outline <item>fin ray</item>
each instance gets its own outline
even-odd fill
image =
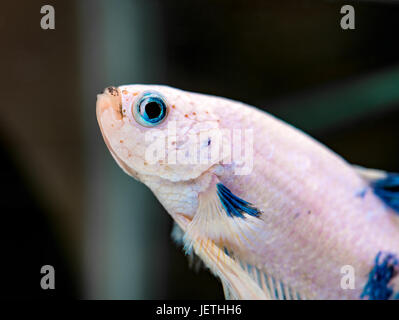
[[[264,268],[260,268],[240,258],[235,252],[235,248],[242,248],[254,246],[264,228],[264,222],[259,216],[261,212],[253,205],[237,197],[214,177],[207,190],[200,193],[199,198],[198,210],[192,219],[182,215],[177,215],[173,217],[184,233],[183,240],[184,247],[188,255],[194,254],[200,257],[206,266],[221,280],[226,299],[291,299],[295,296],[299,296],[296,290],[265,272]],[[226,210],[231,210],[229,215]],[[178,233],[181,238],[181,233]]]

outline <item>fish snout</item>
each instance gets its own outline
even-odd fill
[[[126,173],[136,179],[138,179],[138,174],[130,165],[132,164],[126,162],[127,160],[122,158],[120,154],[117,152],[119,148],[115,148],[115,141],[117,147],[120,141],[120,138],[125,134],[119,130],[123,127],[122,102],[122,95],[119,88],[113,87],[107,87],[103,93],[97,95],[96,113],[97,119],[102,135],[107,146],[113,157],[118,164],[124,171]]]
[[[100,119],[104,111],[109,108],[112,108],[114,116],[117,120],[121,120],[123,116],[122,115],[122,98],[121,94],[120,89],[112,86],[106,88],[102,94],[97,94],[97,103],[96,108],[97,118]]]
[[[119,89],[113,86],[110,86],[106,88],[105,89],[103,93],[110,94],[108,95],[115,96],[120,96],[120,94]]]

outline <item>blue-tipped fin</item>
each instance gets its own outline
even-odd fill
[[[399,174],[388,173],[386,177],[375,181],[371,184],[374,190],[374,193],[379,197],[390,207],[399,213]]]
[[[240,198],[235,195],[226,187],[221,183],[217,183],[217,194],[226,212],[229,217],[234,217],[245,218],[245,214],[247,214],[256,217],[260,217],[261,211],[259,210],[250,203]]]
[[[378,252],[378,253],[375,259],[375,264],[369,275],[369,279],[364,288],[360,298],[364,299],[375,300],[387,300],[393,297],[397,299],[399,293],[394,294],[392,286],[389,284],[392,278],[396,276],[398,272],[399,262],[398,258],[394,254],[388,253]]]
[[[385,204],[394,210],[399,213],[399,173],[390,173],[380,170],[374,169],[370,169],[354,165],[354,170],[366,181],[367,181],[374,192]],[[362,190],[355,195],[359,196],[364,197],[367,190]]]

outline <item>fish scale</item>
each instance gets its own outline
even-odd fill
[[[372,267],[373,260],[377,252],[381,250],[397,252],[399,240],[397,226],[392,225],[389,220],[393,213],[388,212],[374,195],[370,194],[369,206],[381,211],[381,220],[376,226],[367,220],[365,213],[367,209],[354,195],[355,187],[352,192],[348,193],[342,181],[338,181],[328,190],[319,190],[313,193],[305,193],[309,197],[304,197],[303,193],[292,196],[292,191],[283,193],[283,199],[277,199],[275,205],[262,207],[262,203],[270,203],[268,197],[264,198],[261,194],[257,193],[258,202],[261,210],[273,211],[278,214],[274,227],[279,238],[268,246],[263,248],[259,247],[257,256],[271,274],[279,272],[284,273],[279,277],[287,279],[293,279],[293,283],[301,279],[295,275],[290,275],[288,271],[281,272],[282,265],[295,265],[298,257],[306,257],[308,262],[302,264],[301,269],[303,274],[316,272],[311,270],[321,270],[320,274],[312,278],[312,283],[321,282],[316,291],[315,295],[320,298],[336,298],[341,297],[354,298],[359,297],[368,273]],[[297,208],[291,206],[289,199],[294,198],[294,203],[298,205],[297,196],[301,199],[305,208],[314,208],[316,203],[325,204],[316,206],[318,210],[313,209],[310,215],[302,219],[302,225],[293,226],[297,231],[289,237],[285,238],[286,232],[291,229],[288,222]],[[357,290],[349,290],[343,291],[339,286],[341,277],[340,270],[343,265],[352,265],[358,272],[357,281],[359,285]],[[285,175],[274,179],[278,181],[301,185],[303,184],[295,179],[295,170],[292,175],[279,168],[274,169],[269,163],[269,170],[275,174]],[[267,181],[262,181],[262,177],[267,177],[255,166],[254,170],[258,179],[257,184],[252,185],[255,190],[260,190],[259,185],[263,185],[267,190]],[[254,192],[249,184],[247,189],[236,191],[245,199],[249,199]],[[240,176],[231,175],[226,184],[232,186],[239,184]],[[294,287],[301,292],[303,286],[308,287],[309,283],[305,281]],[[328,252],[330,247],[338,248],[333,256]],[[302,250],[298,250],[292,246],[293,242],[300,244]],[[317,235],[317,239],[307,237],[308,232]],[[348,181],[358,180],[357,176],[349,176]],[[278,252],[275,257],[270,257],[276,248],[278,248]],[[245,251],[241,252],[243,259],[247,259]]]

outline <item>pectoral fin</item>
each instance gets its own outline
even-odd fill
[[[270,296],[259,287],[253,279],[247,274],[244,271],[237,262],[227,255],[228,254],[213,241],[209,239],[201,238],[197,238],[191,242],[191,248],[195,254],[199,256],[205,264],[222,282],[226,296],[231,299],[248,299],[252,300],[263,299],[270,299]],[[176,222],[183,231],[186,230],[190,222],[183,216],[178,216]]]
[[[262,212],[257,207],[235,195],[214,176],[208,189],[200,194],[198,210],[192,220],[183,215],[174,217],[183,232],[174,232],[174,239],[183,244],[188,255],[197,255],[214,274],[221,279],[226,299],[300,299],[305,297],[282,282],[268,275],[265,271],[246,262],[234,254],[234,249],[247,250],[258,244],[260,232],[264,232],[264,223],[261,217]]]
[[[187,227],[183,240],[186,252],[190,251],[194,241],[202,239],[209,239],[213,241],[222,248],[227,247],[231,249],[239,247],[242,248],[256,245],[258,239],[260,234],[264,229],[264,222],[260,217],[261,213],[255,206],[233,194],[228,188],[221,184],[217,177],[213,177],[212,181],[207,189],[199,195],[199,205],[196,213],[194,217]]]
[[[189,257],[193,258],[194,253],[201,259],[205,266],[209,268],[213,274],[221,280],[226,299],[263,300],[298,300],[305,299],[306,295],[300,293],[271,276],[256,267],[246,263],[227,251],[227,249],[219,247],[216,243],[208,239],[197,239],[192,242],[192,249],[189,253]],[[181,217],[177,222],[182,230],[189,225],[189,221],[184,222],[185,218]],[[174,230],[174,236],[178,235]]]

